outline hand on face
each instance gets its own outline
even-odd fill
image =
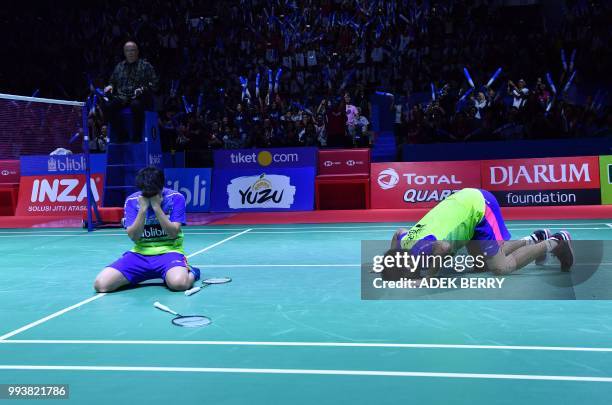
[[[148,208],[150,204],[150,199],[141,195],[138,197],[139,209],[142,211],[146,211]]]
[[[155,209],[161,207],[162,198],[161,194],[157,194],[149,198],[151,205],[151,207]]]

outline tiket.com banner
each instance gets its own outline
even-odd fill
[[[287,148],[253,149],[221,150],[214,151],[214,169],[247,169],[282,168],[316,167],[317,157],[317,148],[309,147],[301,147],[299,148]]]
[[[601,200],[602,204],[612,204],[612,155],[605,156],[600,156],[600,172],[601,194]]]
[[[263,170],[221,170],[215,169],[212,199],[212,211],[224,212],[231,211],[277,211],[312,210],[314,202],[314,187],[315,167],[310,168]]]
[[[205,168],[191,168],[187,169],[164,169],[166,183],[166,187],[181,193],[185,197],[186,207],[186,212],[206,212],[210,210],[211,176],[212,170]]]
[[[42,215],[61,216],[81,216],[81,212],[87,209],[87,199],[86,176],[82,174],[67,174],[65,175],[44,175],[22,176],[20,180],[20,190],[16,215],[21,216],[38,216]],[[91,174],[91,188],[94,200],[100,206],[104,182],[102,173]]]
[[[452,162],[429,162],[375,163],[371,164],[371,208],[421,208],[432,207],[453,193],[464,188],[479,188],[481,184],[480,177],[480,161],[454,161]]]
[[[501,206],[544,206],[567,205],[585,205],[600,204],[601,200],[600,190],[599,157],[558,157],[560,158],[520,159],[482,161],[482,187],[495,195]]]

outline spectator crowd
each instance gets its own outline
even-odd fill
[[[398,143],[610,135],[612,121],[605,87],[610,85],[611,48],[610,5],[606,1],[563,0],[555,11],[540,6],[502,7],[491,1],[363,0],[236,0],[214,1],[115,0],[70,8],[41,3],[35,10],[14,13],[0,12],[8,36],[3,52],[14,61],[11,69],[0,71],[0,82],[7,92],[24,93],[38,88],[45,97],[84,99],[93,88],[104,88],[127,40],[137,42],[142,57],[154,66],[160,79],[155,101],[166,149],[195,149],[312,145],[325,146],[367,146],[373,141],[371,96],[380,91],[391,109]],[[90,119],[98,138],[104,137],[106,119],[98,108]],[[488,86],[484,85],[500,66],[503,72]],[[585,88],[590,97],[576,97],[576,87]],[[473,75],[468,80],[464,67]]]

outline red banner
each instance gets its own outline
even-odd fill
[[[370,149],[338,149],[336,150],[320,150],[318,154],[318,175],[369,175],[370,165]]]
[[[371,208],[417,208],[432,207],[452,193],[464,188],[480,188],[481,184],[480,173],[480,161],[451,161],[449,162],[415,162],[393,163],[372,163],[371,168]]]
[[[495,160],[482,161],[482,177],[483,187],[489,191],[524,190],[586,189],[596,188],[600,186],[598,157],[561,157],[558,158]]]
[[[20,190],[16,215],[30,216],[51,215],[81,216],[81,212],[86,210],[86,204],[87,190],[85,186],[86,182],[86,175],[47,175],[23,176],[20,180]],[[104,185],[103,174],[97,173],[91,175],[91,187],[94,200],[100,205]]]
[[[0,184],[18,184],[20,175],[20,160],[0,160]]]
[[[599,168],[598,157],[559,157],[553,158],[521,159],[482,161],[482,177],[483,187],[493,193],[501,206],[546,206],[569,205],[588,205],[601,204]]]

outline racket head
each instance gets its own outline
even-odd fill
[[[229,277],[213,277],[211,278],[203,279],[202,282],[203,285],[222,284],[228,283],[232,281],[233,280]]]
[[[204,327],[209,325],[213,322],[211,319],[205,316],[199,315],[187,315],[175,317],[172,321],[173,324],[177,326],[191,328]]]

